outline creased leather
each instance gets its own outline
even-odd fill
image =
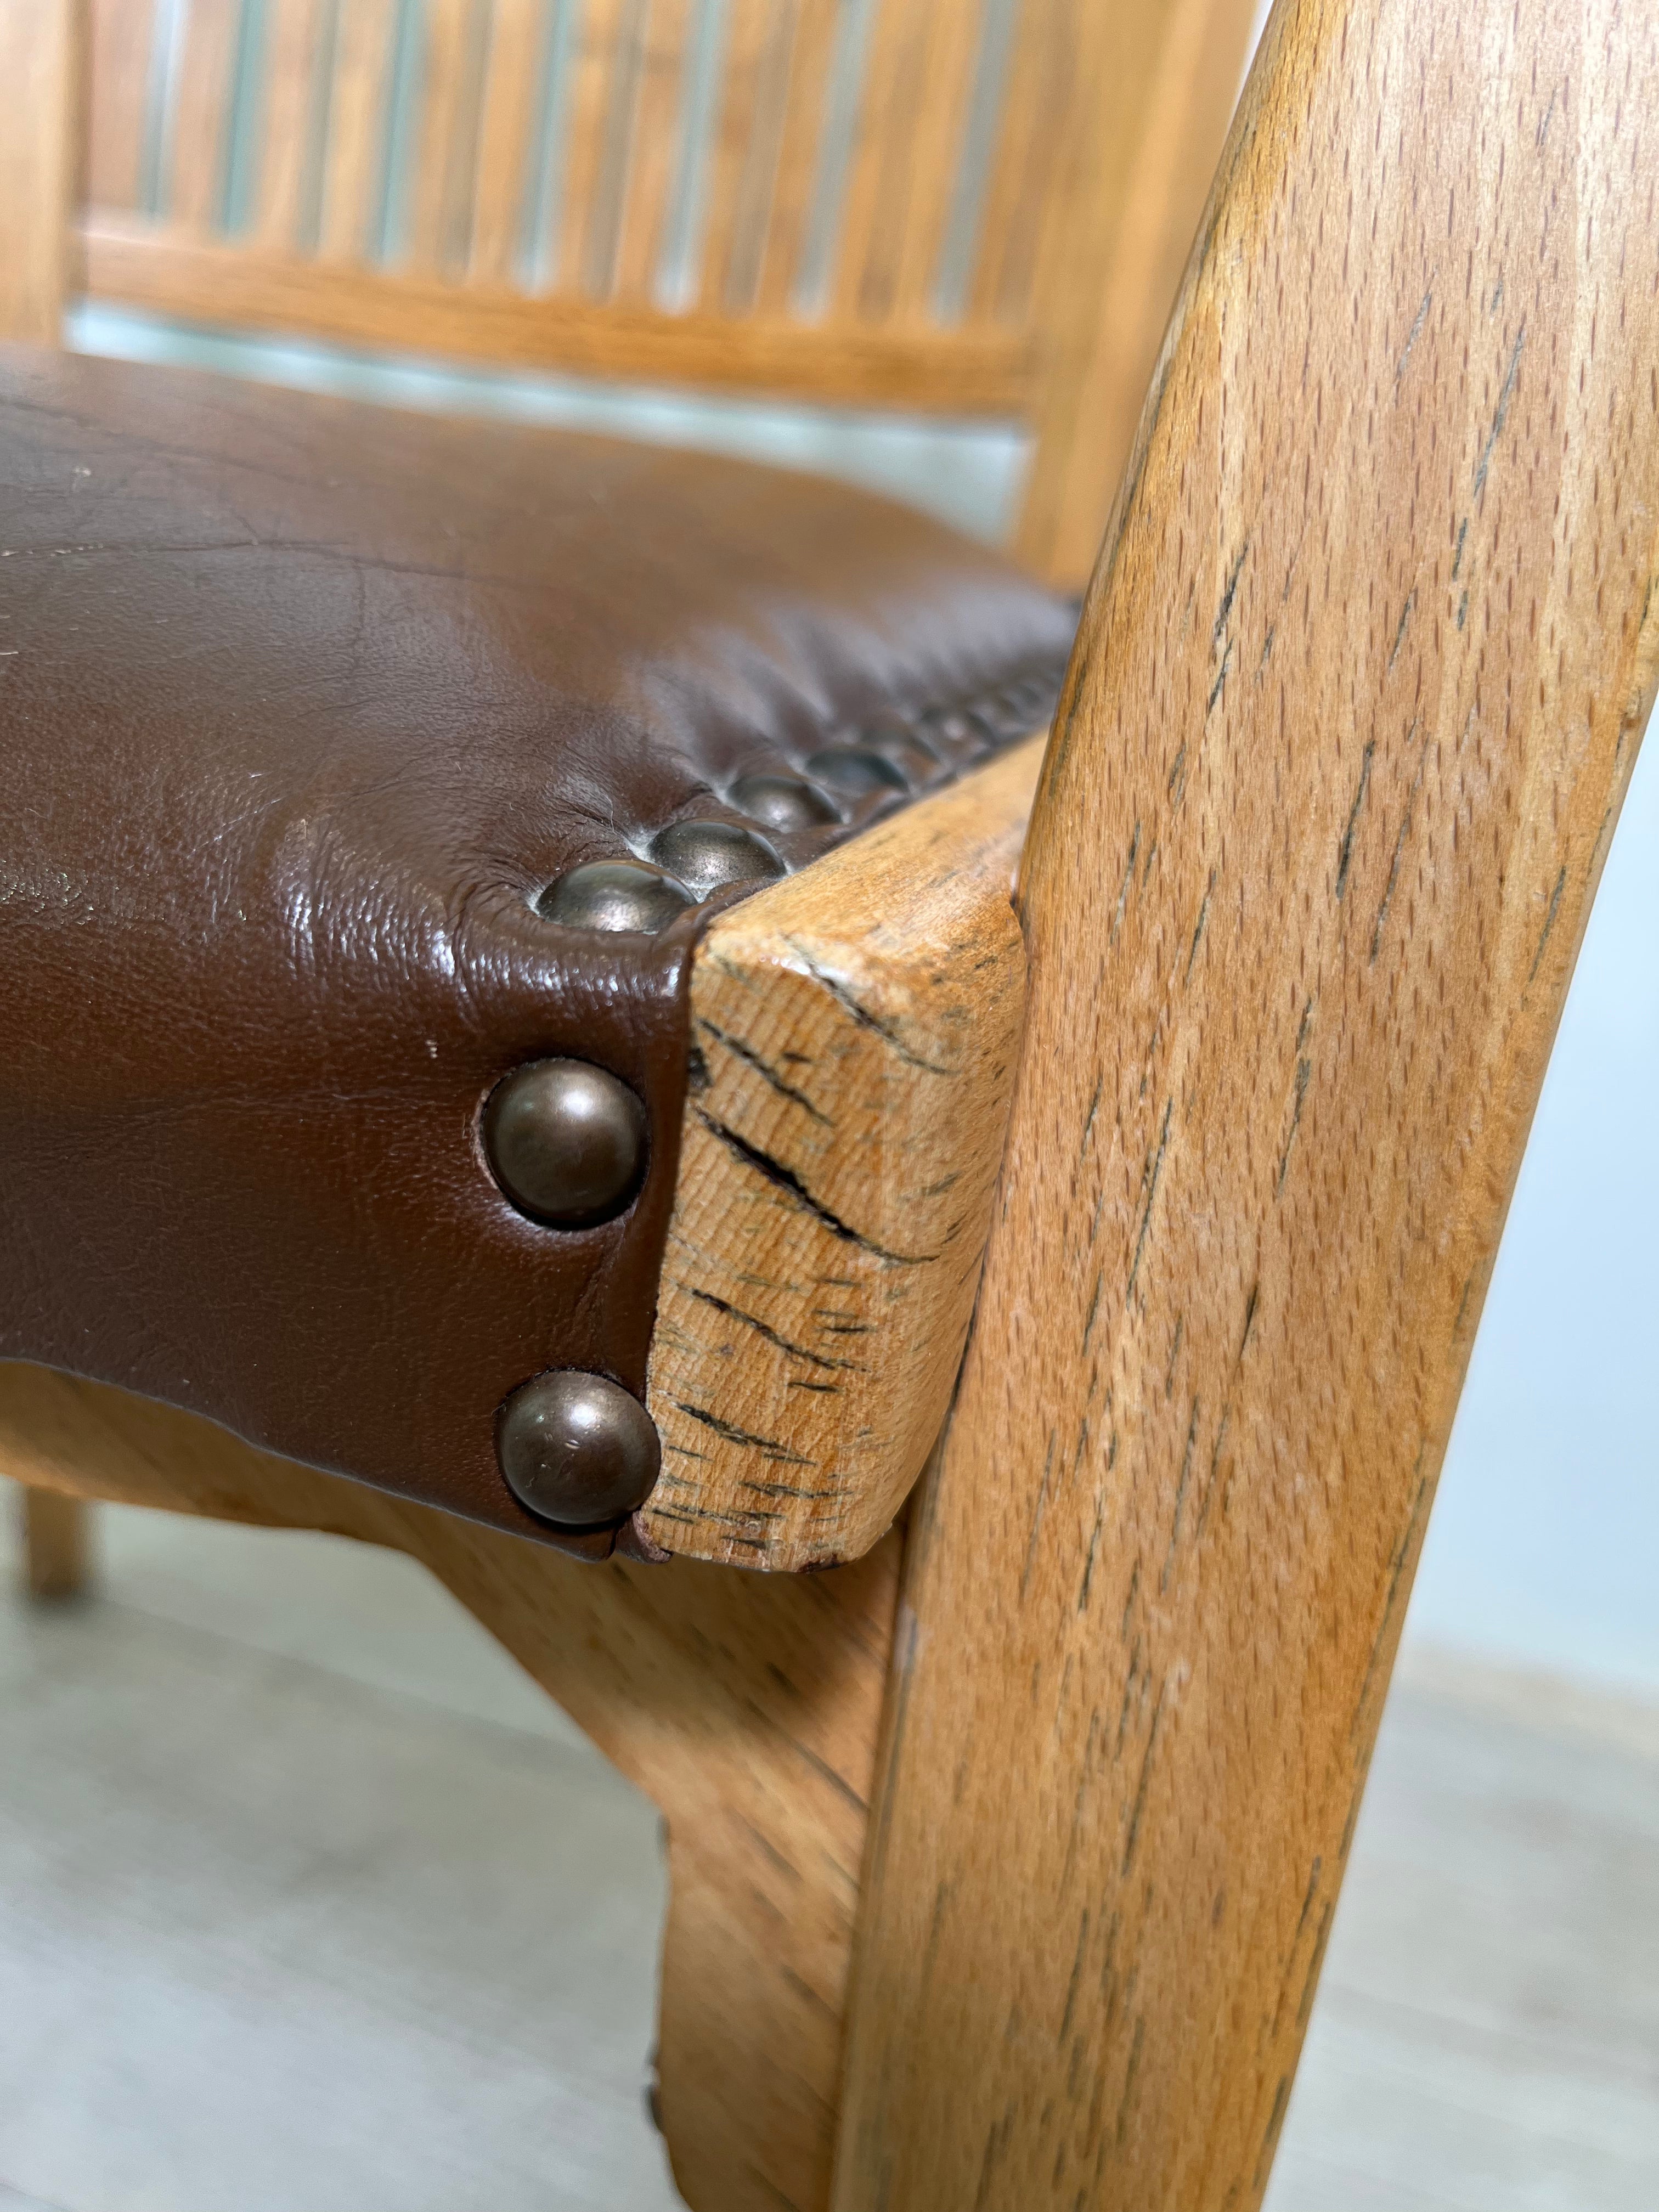
[[[550,1365],[599,1370],[641,1395],[674,1174],[687,1052],[682,987],[696,916],[652,940],[562,931],[534,913],[536,892],[579,861],[623,856],[745,770],[777,769],[872,708],[925,706],[1066,647],[1066,611],[991,554],[899,507],[823,482],[682,452],[356,405],[200,375],[4,349],[0,363],[0,1356],[35,1359],[201,1413],[272,1451],[546,1539],[501,1484],[491,1443],[495,1408],[514,1385]],[[647,1101],[651,1161],[640,1196],[619,1220],[573,1235],[521,1218],[483,1164],[477,1116],[495,1081],[524,1060],[568,1053],[611,1067]]]

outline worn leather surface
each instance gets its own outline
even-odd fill
[[[0,363],[0,1348],[205,1413],[261,1447],[544,1538],[501,1482],[491,1425],[507,1391],[550,1365],[602,1370],[642,1395],[685,1078],[683,981],[696,915],[653,940],[563,931],[538,917],[535,894],[571,865],[635,852],[664,822],[714,811],[710,793],[746,770],[779,769],[883,706],[920,707],[1065,653],[1068,612],[990,554],[896,507],[812,479],[664,449],[355,405],[199,375],[3,349]],[[572,1234],[517,1214],[482,1163],[477,1126],[488,1092],[521,1060],[565,1054],[610,1066],[647,1099],[653,1151],[641,1193],[620,1220]]]

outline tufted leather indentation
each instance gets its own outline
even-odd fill
[[[683,981],[708,906],[743,894],[728,878],[661,902],[647,929],[598,929],[548,916],[548,888],[597,863],[639,868],[711,822],[750,835],[791,871],[1040,721],[1070,641],[1069,611],[988,552],[898,507],[830,484],[714,459],[490,423],[416,416],[189,374],[7,349],[0,368],[0,1356],[37,1359],[202,1412],[264,1448],[542,1536],[502,1482],[492,1441],[498,1407],[532,1376],[577,1369],[641,1395],[678,1141],[686,1058]],[[478,1134],[484,1101],[516,1067],[558,1058],[593,1062],[646,1102],[647,1170],[616,1218],[567,1230],[526,1218],[489,1170]],[[813,765],[839,750],[892,770],[854,790]]]

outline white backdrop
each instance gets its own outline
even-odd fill
[[[1638,765],[1586,937],[1494,1274],[1424,1553],[1407,1632],[1538,1668],[1595,1675],[1659,1696],[1659,728]]]

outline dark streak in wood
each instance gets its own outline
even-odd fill
[[[679,1411],[704,1425],[726,1442],[762,1451],[768,1458],[787,1465],[811,1466],[816,1463],[776,1441],[752,1434],[726,1421],[708,1410],[679,1400],[673,1401]]]
[[[893,1025],[868,1011],[840,980],[816,963],[797,940],[786,937],[782,941],[791,946],[811,975],[860,1026],[866,1028],[881,1038],[904,1064],[925,1073],[948,1078],[959,1074],[958,1068],[930,1060],[913,1051]]]
[[[733,1036],[703,1017],[699,1017],[698,1028],[715,1039],[722,1047],[755,1071],[777,1093],[807,1113],[809,1116],[822,1126],[834,1127],[832,1117],[822,1111],[805,1093],[779,1075],[757,1050],[742,1039]],[[707,1087],[707,1078],[703,1085],[692,1086],[698,1090]]]
[[[1173,1098],[1167,1101],[1156,1152],[1143,1176],[1145,1200],[1139,1229],[1126,1286],[1126,1306],[1131,1302],[1149,1231],[1158,1183],[1162,1172],[1167,1147],[1173,1104]]]
[[[1127,1832],[1121,1869],[1122,1875],[1127,1875],[1133,1861],[1168,1688],[1167,1678],[1161,1686],[1153,1712],[1139,1781]]]
[[[1339,862],[1334,889],[1335,898],[1340,902],[1343,900],[1352,860],[1356,829],[1368,791],[1376,746],[1375,739],[1367,742],[1363,751],[1358,784],[1339,848]]]
[[[1519,328],[1501,389],[1492,422],[1474,476],[1474,494],[1477,501],[1483,492],[1494,449],[1504,428],[1518,376],[1518,369],[1527,335],[1527,326],[1524,319]]]
[[[783,1188],[835,1235],[882,1260],[906,1267],[931,1265],[939,1255],[903,1255],[882,1247],[847,1223],[811,1194],[792,1168],[773,1158],[734,1131],[699,1109],[698,1117],[709,1132],[779,1188]]]
[[[1227,625],[1242,574],[1250,548],[1250,539],[1247,537],[1242,545],[1228,576],[1212,629],[1212,643],[1219,646]]]
[[[864,1372],[867,1370],[860,1364],[821,1355],[791,1341],[767,1323],[738,1308],[714,1293],[691,1285],[681,1284],[680,1287],[696,1301],[750,1328],[787,1354],[824,1370]]]
[[[1433,297],[1433,286],[1437,276],[1437,268],[1431,275],[1396,365],[1395,380],[1396,390],[1400,384],[1412,353],[1415,347],[1429,313]]]
[[[1528,977],[1528,985],[1535,980],[1554,926],[1563,893],[1565,887],[1567,872],[1565,863],[1559,872],[1552,895],[1547,915]]]

